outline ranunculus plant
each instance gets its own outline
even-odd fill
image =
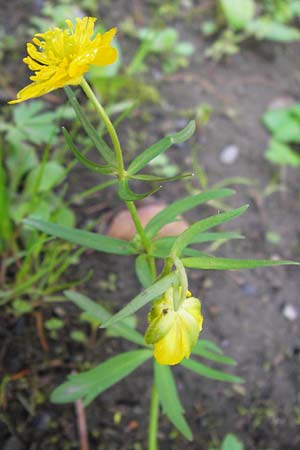
[[[54,28],[42,34],[37,34],[27,46],[28,56],[23,60],[34,73],[31,77],[32,83],[20,91],[12,104],[38,97],[55,89],[64,87],[70,103],[74,109],[85,131],[98,151],[101,162],[93,162],[77,148],[67,130],[63,129],[66,141],[72,153],[85,168],[111,178],[111,184],[117,185],[118,195],[129,211],[137,232],[131,242],[88,231],[62,226],[28,217],[24,223],[48,234],[97,251],[119,255],[131,255],[135,260],[135,269],[142,286],[141,291],[114,315],[87,297],[74,291],[65,292],[66,297],[101,323],[102,328],[107,328],[117,335],[137,345],[138,349],[118,354],[86,372],[70,375],[67,381],[53,391],[52,402],[65,403],[81,399],[86,407],[98,395],[131,373],[147,360],[153,360],[153,383],[149,415],[148,450],[158,450],[157,433],[160,406],[173,424],[187,439],[192,440],[192,432],[184,416],[171,366],[180,364],[185,368],[205,377],[225,382],[242,383],[242,378],[211,367],[205,361],[210,360],[219,364],[235,365],[235,361],[224,355],[221,349],[212,342],[201,338],[202,318],[200,300],[193,296],[188,289],[188,279],[186,268],[201,270],[232,270],[284,264],[299,264],[288,261],[248,260],[231,259],[212,256],[193,248],[193,244],[240,237],[237,233],[210,230],[243,214],[247,210],[246,206],[213,215],[191,225],[177,236],[158,237],[160,230],[167,224],[176,221],[180,214],[212,200],[225,198],[235,193],[229,189],[215,189],[182,198],[160,211],[143,227],[134,202],[151,195],[155,190],[139,193],[134,192],[130,184],[134,180],[159,184],[181,178],[188,175],[169,178],[162,178],[142,172],[148,163],[174,145],[185,141],[191,137],[196,126],[193,121],[180,131],[165,137],[139,153],[129,164],[125,164],[122,149],[117,132],[105,110],[84,77],[91,65],[109,65],[117,59],[117,52],[111,43],[116,31],[114,28],[102,35],[93,36],[95,18],[87,17],[77,20],[75,25],[68,19],[66,29]],[[110,143],[103,140],[86,117],[70,85],[80,85],[103,122],[110,138]],[[145,337],[125,320],[147,305],[150,309]]]

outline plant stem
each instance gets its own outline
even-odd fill
[[[136,207],[133,201],[126,201],[126,205],[131,215],[133,221],[136,228],[136,230],[140,236],[143,246],[147,253],[150,249],[150,242],[148,238],[145,233],[144,229],[139,218]]]
[[[124,167],[123,156],[118,136],[114,127],[109,117],[103,107],[98,100],[93,91],[85,79],[83,78],[80,84],[82,88],[87,96],[91,101],[105,124],[112,141],[114,148],[118,164],[119,179],[123,179],[125,172]]]
[[[155,385],[153,383],[151,400],[150,407],[150,417],[148,433],[148,450],[158,450],[157,439],[158,420],[159,412],[159,399],[157,389]]]
[[[81,82],[81,86],[87,96],[91,101],[97,111],[104,122],[113,144],[118,164],[118,176],[119,180],[123,179],[126,175],[126,172],[124,166],[123,156],[121,147],[117,133],[109,117],[103,107],[98,100],[93,91],[85,79],[83,78]],[[143,227],[139,218],[136,207],[133,201],[126,201],[126,205],[130,213],[135,226],[136,230],[139,235],[145,251],[147,253],[149,253],[151,243],[146,235]],[[155,266],[153,257],[149,257],[149,261],[152,272],[155,279]]]

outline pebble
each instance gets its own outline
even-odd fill
[[[282,311],[284,317],[289,320],[292,321],[296,320],[298,317],[298,312],[296,308],[292,305],[290,304],[286,304],[283,309],[283,313]]]
[[[291,107],[294,103],[295,105],[295,100],[293,97],[289,96],[280,96],[282,97],[278,97],[272,100],[268,106],[268,109],[278,109]]]
[[[243,285],[242,289],[244,293],[245,294],[249,296],[252,296],[256,294],[256,290],[255,286],[254,286],[251,284],[247,282]]]
[[[239,155],[240,151],[239,147],[235,145],[229,145],[222,149],[219,157],[221,162],[226,165],[230,165],[234,163],[237,159]]]

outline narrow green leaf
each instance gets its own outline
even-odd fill
[[[161,211],[152,218],[145,227],[145,231],[148,237],[152,237],[165,225],[173,221],[181,214],[195,207],[214,199],[218,198],[222,198],[233,195],[234,191],[230,189],[219,189],[217,190],[211,190],[195,195],[188,196],[182,199],[176,201],[172,204]]]
[[[169,177],[163,177],[152,175],[144,174],[134,175],[129,178],[140,180],[143,181],[163,182],[174,181],[179,180],[193,176],[193,174],[191,173],[184,173]]]
[[[52,403],[66,403],[73,402],[78,399],[83,398],[83,402],[86,407],[98,395],[124,378],[131,373],[148,359],[152,357],[152,351],[144,349],[126,352],[113,357],[102,363],[96,367],[80,374],[70,375],[68,381],[59,386],[52,392],[51,399]]]
[[[234,232],[212,232],[210,233],[200,233],[195,235],[192,239],[191,244],[196,244],[208,242],[213,242],[219,240],[243,239],[243,236],[238,233]],[[152,256],[163,258],[169,256],[172,246],[176,240],[176,236],[168,236],[161,238],[157,239],[152,242],[152,246],[150,251]],[[183,256],[209,256],[209,255],[194,249],[186,248],[183,252]]]
[[[134,175],[136,173],[150,162],[154,158],[168,149],[174,144],[181,143],[185,141],[190,138],[193,134],[195,130],[195,121],[191,121],[183,130],[177,133],[168,136],[160,140],[145,150],[136,157],[129,166],[128,171],[130,175]]]
[[[95,146],[98,151],[107,163],[112,165],[112,166],[116,165],[116,159],[114,153],[111,149],[101,137],[94,128],[88,120],[86,114],[83,112],[81,107],[76,98],[75,94],[69,86],[66,86],[64,89],[73,108],[77,116],[83,127]]]
[[[139,294],[109,320],[102,325],[102,329],[108,327],[133,314],[144,306],[151,301],[155,299],[161,295],[173,284],[177,277],[176,272],[173,272],[158,281],[148,288],[144,290]]]
[[[141,200],[151,195],[156,192],[159,188],[160,187],[153,189],[152,190],[146,193],[142,194],[137,194],[132,191],[129,187],[127,178],[119,181],[118,186],[118,193],[120,198],[125,201],[132,201]]]
[[[240,384],[245,382],[242,378],[229,374],[219,370],[213,369],[192,359],[181,361],[181,365],[190,370],[204,377],[212,379],[227,382],[236,383]]]
[[[300,262],[281,260],[256,260],[238,259],[222,258],[210,256],[208,257],[197,257],[183,258],[182,262],[185,267],[197,269],[208,270],[232,270],[249,269],[253,268],[273,266],[282,265],[300,265]]]
[[[211,341],[206,339],[201,339],[203,338],[199,339],[195,347],[193,348],[197,347],[200,349],[204,349],[218,354],[221,355],[223,355],[223,351],[218,345]]]
[[[223,223],[229,221],[238,216],[244,213],[248,207],[248,205],[245,205],[237,209],[231,210],[227,212],[218,214],[199,221],[192,225],[179,236],[176,239],[172,249],[172,253],[177,256],[180,256],[184,248],[190,244],[193,240],[194,236],[200,233]]]
[[[67,143],[69,148],[72,152],[76,159],[85,167],[94,172],[101,174],[111,174],[113,171],[112,167],[108,165],[102,165],[95,163],[91,161],[79,152],[74,144],[70,135],[67,130],[63,127],[62,130]]]
[[[201,345],[201,340],[199,340],[192,350],[192,354],[205,358],[218,363],[223,364],[232,365],[232,366],[236,365],[236,361],[233,359],[229,357],[224,355],[218,351],[217,352],[209,350],[206,346]],[[220,349],[219,348],[217,347],[219,351]]]
[[[122,255],[136,254],[136,250],[131,243],[96,233],[91,232],[74,228],[67,227],[51,223],[33,219],[29,217],[23,221],[27,225],[51,235],[82,246],[104,252]]]
[[[152,242],[152,246],[150,250],[150,255],[159,258],[165,258],[169,256],[170,254],[171,249],[177,237],[173,236],[168,236],[170,237],[166,237],[158,239]],[[182,254],[185,256],[197,257],[200,256],[209,256],[209,255],[203,252],[190,248],[185,248]]]
[[[135,265],[135,269],[137,277],[144,289],[150,287],[153,282],[153,278],[149,264],[149,259],[147,255],[143,254],[141,254],[136,258]]]
[[[192,432],[183,414],[184,410],[180,401],[177,390],[175,381],[171,371],[170,367],[165,365],[161,365],[155,362],[154,365],[154,370],[155,384],[157,388],[160,402],[162,406],[164,414],[166,414],[169,419],[173,424],[188,440],[192,440],[193,438]]]
[[[107,311],[103,306],[93,301],[88,297],[77,292],[69,290],[70,291],[64,291],[64,295],[75,304],[80,308],[96,319],[98,319],[100,323],[103,323],[111,318],[112,314]],[[119,323],[109,328],[114,334],[122,337],[126,339],[131,342],[135,343],[139,345],[145,346],[145,341],[143,336],[139,332],[124,323],[120,322]]]
[[[1,159],[0,160],[0,208],[1,212],[0,227],[0,253],[4,249],[12,234],[12,226],[9,213],[9,200],[8,191],[6,187],[6,176],[5,171],[2,165]],[[1,154],[0,157],[1,158]]]

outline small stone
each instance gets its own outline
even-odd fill
[[[283,309],[283,313],[282,311],[284,317],[289,320],[292,321],[296,320],[298,317],[298,312],[296,308],[292,305],[290,304],[286,304]]]
[[[272,100],[268,106],[268,109],[273,109],[271,110],[285,108],[291,107],[295,102],[295,100],[293,97],[289,96],[280,96],[282,97],[278,97]]]
[[[220,160],[223,164],[228,165],[230,165],[234,163],[237,159],[239,155],[240,151],[239,147],[238,147],[235,145],[230,145],[221,150],[220,155]]]
[[[134,237],[136,230],[130,214],[127,210],[122,210],[114,216],[106,233],[111,237],[130,241]],[[157,201],[150,204],[139,207],[137,211],[139,217],[142,225],[144,226],[156,215],[167,207],[167,204]],[[188,228],[188,223],[183,218],[179,217],[177,221],[176,218],[174,221],[167,224],[158,232],[156,237],[177,236]]]
[[[252,296],[256,294],[256,288],[251,284],[247,282],[243,285],[242,289],[244,293],[245,294],[249,296]]]

